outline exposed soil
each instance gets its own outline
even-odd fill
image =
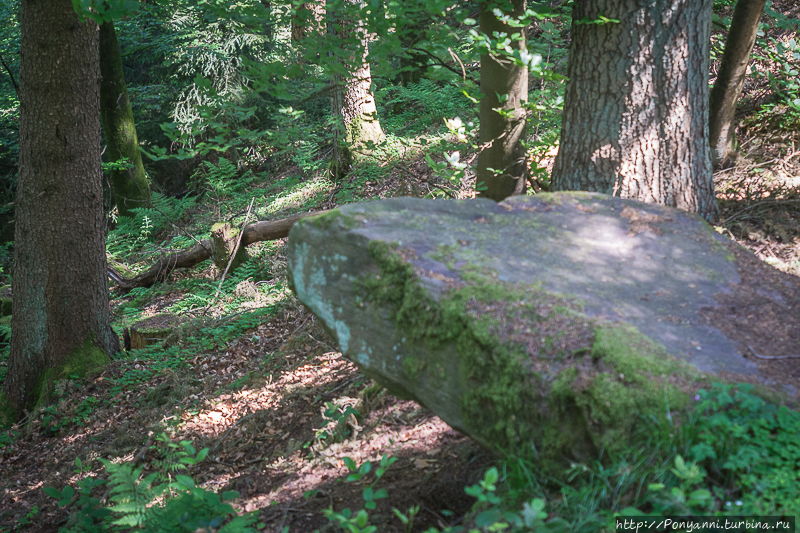
[[[721,293],[714,296],[720,307],[706,308],[702,314],[717,328],[740,343],[741,353],[758,364],[760,373],[766,378],[784,386],[791,392],[796,392],[800,384],[800,278],[780,271],[762,261],[738,245],[732,244],[728,247],[734,255],[742,281],[728,294]],[[780,288],[780,293],[776,292],[776,287]]]
[[[68,517],[41,489],[75,483],[81,477],[73,472],[76,456],[93,466],[94,473],[104,475],[96,458],[104,457],[138,461],[149,472],[163,455],[158,449],[151,449],[155,436],[166,429],[175,440],[192,440],[196,448],[210,448],[209,458],[187,472],[197,481],[214,490],[238,490],[241,496],[232,502],[241,511],[258,511],[267,531],[325,531],[329,524],[322,512],[325,508],[358,510],[363,507],[362,490],[376,479],[371,474],[359,482],[344,482],[349,472],[341,458],[350,456],[357,464],[378,460],[385,454],[398,459],[376,486],[390,494],[371,514],[371,522],[386,532],[403,531],[391,508],[396,507],[405,513],[414,504],[421,507],[413,530],[449,525],[467,512],[474,500],[464,493],[464,487],[475,483],[490,462],[490,457],[425,409],[410,401],[399,400],[365,378],[332,347],[313,317],[299,309],[258,328],[223,351],[193,356],[189,375],[166,371],[149,381],[117,395],[113,407],[96,408],[80,427],[71,423],[54,434],[43,426],[40,416],[25,427],[23,436],[0,452],[0,530],[12,530],[34,507],[39,509],[27,531],[56,532]],[[70,406],[78,406],[89,396],[108,397],[110,378],[127,367],[144,367],[144,362],[122,361],[111,364],[88,388],[67,390],[60,404],[69,419]],[[358,420],[350,416],[339,426],[322,416],[326,403],[354,406],[363,416]],[[326,427],[331,435],[325,441],[317,437]]]

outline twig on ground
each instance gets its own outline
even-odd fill
[[[752,346],[748,345],[748,347],[753,356],[760,359],[765,360],[780,360],[800,358],[800,354],[796,355],[767,356],[756,353]]]

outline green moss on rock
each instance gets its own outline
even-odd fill
[[[436,356],[450,346],[457,355],[461,385],[461,418],[473,437],[487,445],[513,453],[526,453],[533,447],[545,464],[560,464],[564,457],[593,458],[600,449],[619,449],[632,439],[641,416],[666,417],[667,411],[685,408],[699,374],[693,367],[670,356],[664,348],[629,326],[601,324],[583,315],[580,300],[544,291],[541,287],[508,284],[479,272],[469,272],[449,287],[436,302],[421,285],[412,268],[402,257],[402,251],[384,242],[373,241],[368,245],[378,271],[357,281],[363,300],[388,308],[399,332],[410,345],[402,365],[409,378],[435,384],[441,380],[442,366]]]
[[[343,214],[340,210],[336,209],[325,213],[320,214],[310,218],[309,222],[318,228],[327,230],[330,229],[333,224],[338,224],[345,229],[353,229],[361,226],[361,222],[352,216]]]

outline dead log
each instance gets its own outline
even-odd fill
[[[212,240],[204,239],[190,249],[161,256],[156,263],[146,270],[132,278],[127,278],[112,267],[108,266],[108,275],[122,290],[128,290],[139,287],[149,287],[160,281],[164,281],[175,268],[190,268],[212,257]],[[259,221],[247,226],[242,237],[242,245],[246,246],[257,242],[273,240],[287,237],[292,226],[299,220],[306,217],[319,215],[327,212],[328,210],[300,214],[273,221]]]

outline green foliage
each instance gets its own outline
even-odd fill
[[[174,228],[189,210],[195,207],[197,198],[188,196],[181,199],[167,196],[155,191],[151,194],[150,206],[132,209],[133,217],[120,217],[116,228],[109,232],[107,240],[107,251],[114,256],[123,256],[146,244],[150,244],[168,228]]]
[[[476,112],[475,106],[463,95],[460,87],[451,83],[439,83],[423,78],[419,83],[413,84],[393,86],[387,86],[377,91],[376,98],[381,104],[385,116],[383,123],[391,132],[416,133],[427,132],[433,127],[439,130],[445,119],[461,115],[474,116]]]
[[[171,442],[167,436],[163,435],[157,440],[174,452],[169,460],[159,463],[160,469],[143,476],[143,466],[137,467],[134,461],[117,463],[104,459],[100,460],[108,474],[107,482],[89,474],[77,483],[77,490],[69,485],[60,490],[50,487],[42,489],[46,494],[57,499],[59,506],[73,508],[68,524],[61,528],[60,532],[144,531],[150,533],[170,533],[182,531],[212,530],[224,533],[255,533],[256,517],[251,514],[239,516],[230,504],[224,503],[239,496],[235,491],[218,494],[196,486],[191,476],[171,474],[177,470],[182,470],[203,460],[208,455],[208,449],[196,451],[189,441],[182,441],[179,445]],[[95,496],[105,484],[110,504],[107,506]],[[92,470],[76,458],[76,473],[83,474]]]
[[[324,427],[316,431],[315,439],[327,445],[344,441],[350,437],[353,433],[353,428],[358,426],[358,420],[363,416],[360,412],[350,405],[337,405],[332,402],[326,402],[326,408],[323,413],[323,417],[326,422]]]
[[[800,125],[800,83],[797,76],[800,71],[800,47],[798,33],[800,29],[800,21],[788,17],[773,9],[770,1],[765,9],[765,22],[759,30],[752,58],[759,60],[766,68],[760,68],[755,64],[751,64],[750,77],[766,79],[777,98],[764,103],[755,117],[749,120],[753,122],[783,129],[797,129]],[[780,39],[770,36],[780,34]],[[768,37],[766,30],[772,28]]]
[[[681,415],[681,424],[643,419],[637,444],[624,452],[601,457],[589,464],[574,464],[558,478],[544,477],[536,460],[518,457],[506,459],[501,472],[490,469],[480,483],[466,489],[476,500],[473,519],[479,531],[531,531],[525,519],[536,514],[545,523],[534,526],[532,530],[584,532],[613,530],[614,516],[705,516],[800,516],[800,475],[796,467],[800,460],[800,413],[783,406],[772,405],[755,394],[751,385],[715,385],[708,391],[699,391],[694,409]]]
[[[13,200],[16,186],[16,169],[19,152],[19,99],[13,82],[19,83],[19,37],[20,39],[18,16],[20,4],[19,0],[9,0],[0,3],[0,57],[11,72],[10,75],[4,66],[0,66],[0,204],[4,204]]]
[[[378,531],[377,527],[369,524],[369,510],[374,510],[377,506],[377,501],[389,497],[385,489],[376,489],[375,487],[387,470],[398,459],[383,455],[374,472],[374,481],[361,492],[364,502],[364,508],[354,512],[347,508],[336,512],[332,507],[322,511],[331,523],[336,525],[343,531],[347,533],[374,533]],[[343,461],[351,473],[346,479],[347,482],[358,482],[366,478],[372,470],[373,463],[367,462],[359,466],[349,457],[344,457]],[[395,513],[406,526],[411,523],[418,510],[404,514],[395,509]],[[307,497],[311,493],[306,493]]]
[[[219,201],[228,197],[235,193],[240,192],[253,183],[257,178],[251,171],[241,172],[237,166],[225,158],[220,157],[217,166],[207,160],[195,172],[190,181],[190,186],[198,193],[210,193],[215,200]]]
[[[744,384],[735,387],[717,384],[709,391],[701,393],[693,421],[697,434],[695,443],[689,448],[689,456],[704,468],[709,478],[715,480],[724,489],[715,491],[715,495],[729,507],[731,499],[741,501],[741,508],[730,514],[753,515],[800,515],[800,471],[797,467],[800,462],[800,412],[771,404],[754,394],[752,386]]]

